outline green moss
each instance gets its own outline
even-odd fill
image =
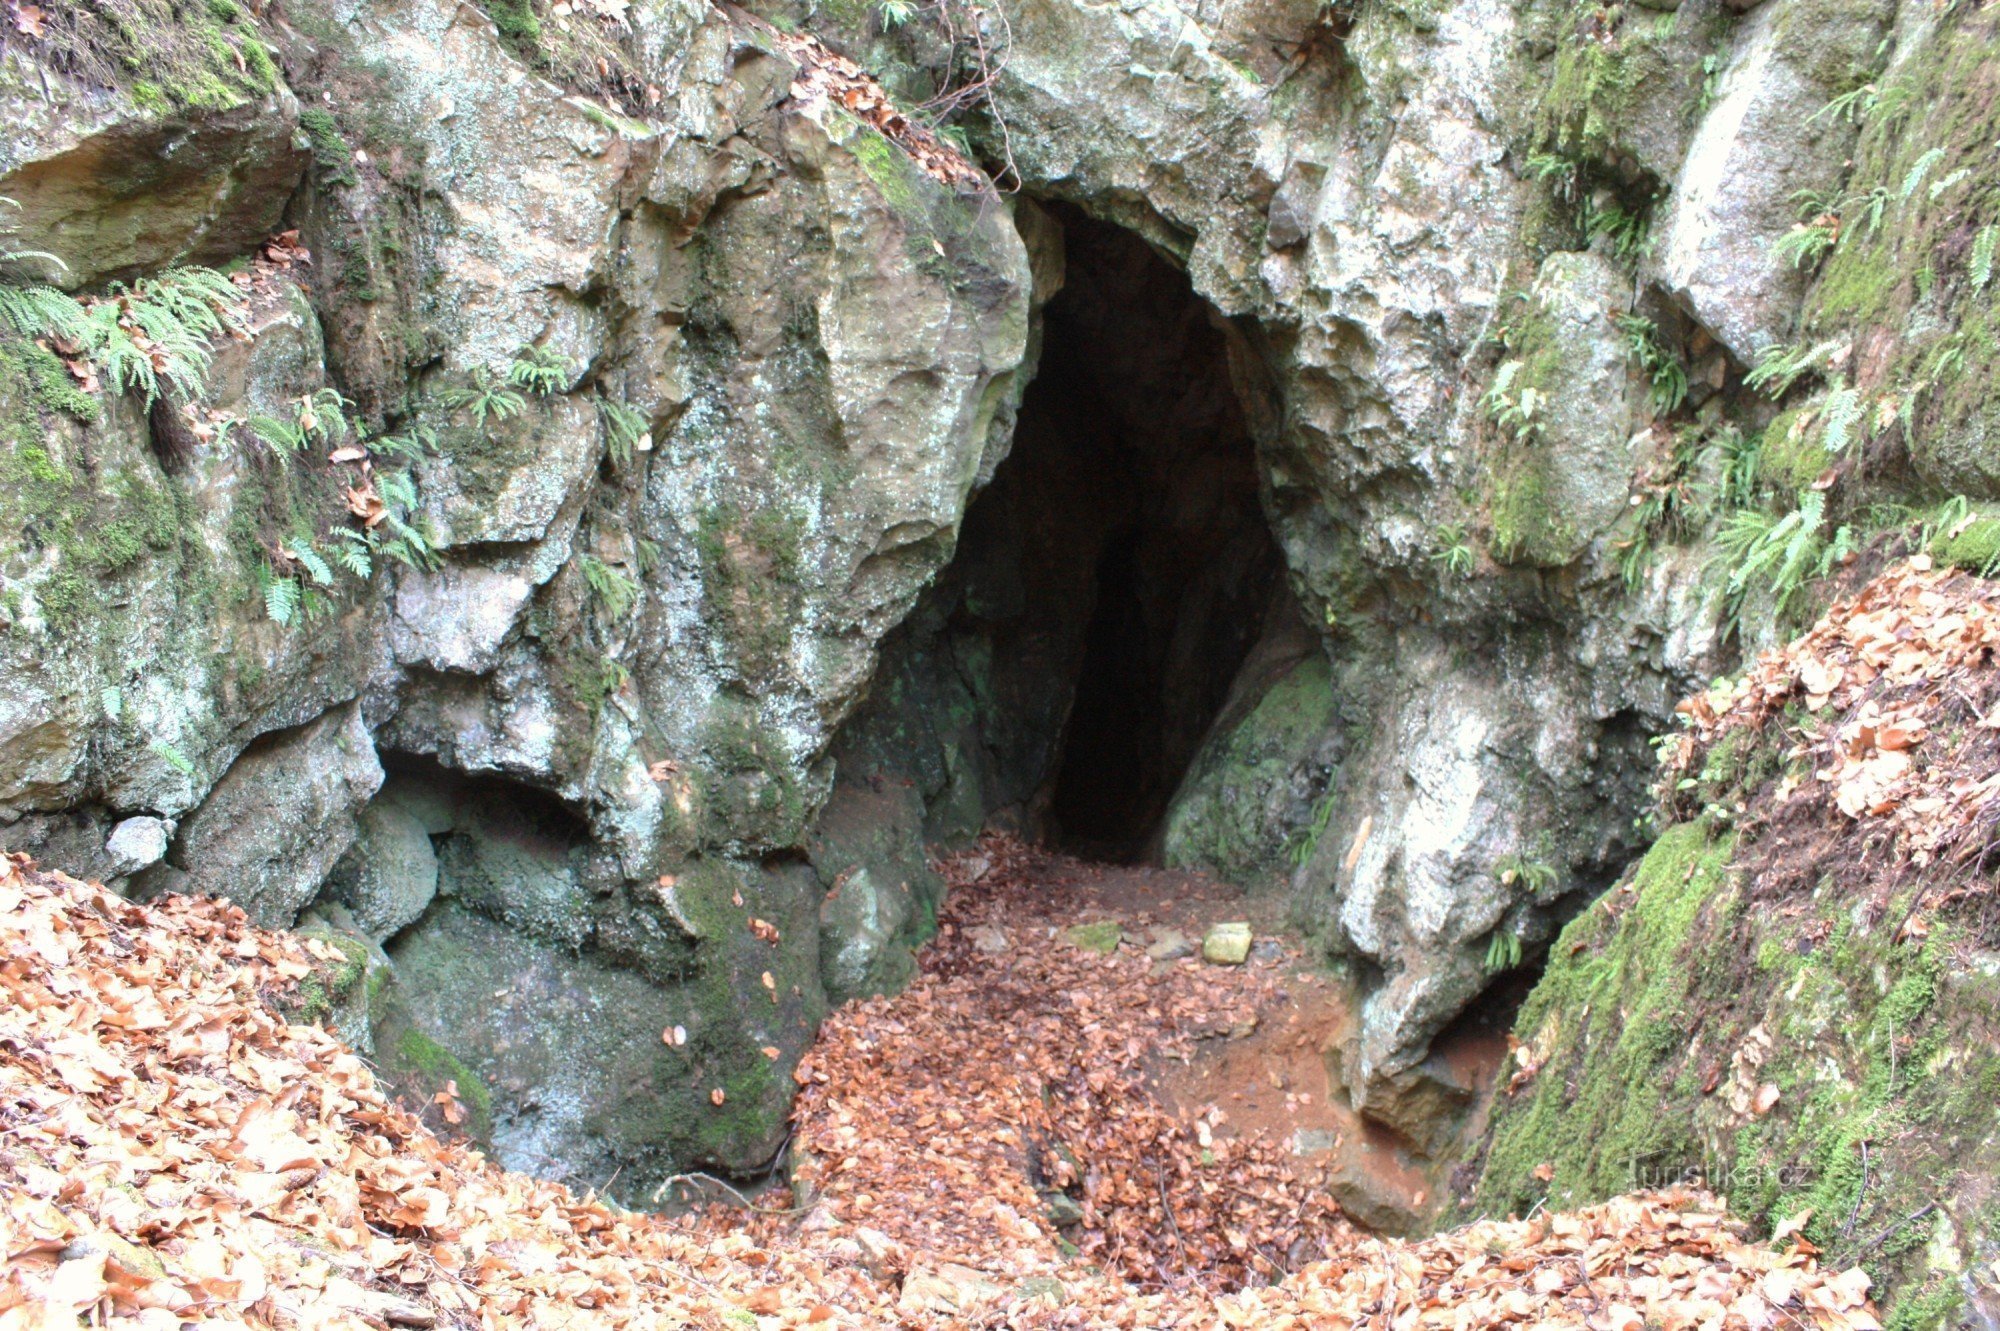
[[[1846,193],[1834,204],[1844,221],[1840,238],[1808,296],[1801,334],[1810,342],[1834,338],[1873,348],[1861,387],[1913,399],[1911,449],[1928,480],[1970,493],[2000,484],[2000,323],[1991,286],[1979,290],[1972,273],[1972,240],[1980,225],[2000,216],[2000,163],[1990,146],[2000,139],[2000,16],[1989,10],[1959,10],[1922,35],[1923,48],[1902,53],[1863,124]]]
[[[1205,744],[1167,815],[1163,852],[1170,867],[1201,867],[1228,881],[1246,883],[1284,870],[1289,858],[1302,862],[1311,852],[1304,843],[1325,827],[1315,810],[1301,810],[1285,796],[1338,718],[1330,665],[1322,654],[1313,652],[1267,688],[1247,716],[1219,718],[1212,738]]]
[[[1104,920],[1070,926],[1065,932],[1064,937],[1072,945],[1085,950],[1107,955],[1115,952],[1123,938],[1122,928],[1116,921]]]
[[[748,512],[723,504],[706,509],[699,517],[696,544],[702,562],[704,602],[712,622],[718,625],[735,654],[737,666],[745,681],[760,689],[785,670],[800,591],[805,532],[804,515],[789,504],[767,501]]]
[[[1563,505],[1555,500],[1554,464],[1534,422],[1523,428],[1496,420],[1492,429],[1500,437],[1486,472],[1487,500],[1493,554],[1503,562],[1557,568],[1570,562],[1577,554],[1577,536],[1563,516]],[[1530,392],[1545,399],[1559,389],[1563,368],[1563,350],[1558,314],[1543,298],[1532,295],[1520,301],[1501,338],[1510,362],[1518,363],[1508,395],[1517,404]]]
[[[358,181],[353,169],[353,152],[332,113],[320,107],[308,107],[301,110],[299,118],[300,124],[311,146],[316,166],[324,181],[350,186]]]
[[[429,1095],[445,1089],[448,1083],[455,1083],[458,1097],[469,1113],[465,1126],[469,1136],[479,1140],[490,1140],[493,1120],[490,1092],[478,1075],[442,1045],[411,1026],[397,1032],[390,1055],[393,1076],[418,1079],[417,1086]]]
[[[1690,1125],[1660,1112],[1658,1090],[1674,1078],[1670,1058],[1685,1045],[1689,972],[1685,958],[1699,919],[1729,883],[1733,835],[1714,835],[1699,822],[1672,827],[1660,837],[1633,875],[1628,891],[1616,891],[1569,925],[1551,950],[1552,962],[1521,1012],[1516,1033],[1528,1048],[1550,1049],[1550,1062],[1532,1082],[1527,1103],[1509,1107],[1496,1127],[1478,1191],[1479,1204],[1491,1210],[1524,1210],[1546,1196],[1555,1204],[1610,1195],[1633,1186],[1636,1170],[1656,1161],[1676,1165],[1700,1158]],[[1543,1165],[1553,1169],[1552,1179],[1536,1178]]]
[[[504,42],[519,55],[529,58],[537,53],[542,37],[542,27],[531,0],[481,0],[481,6],[493,20]]]
[[[1758,484],[1775,493],[1793,495],[1812,484],[1833,460],[1822,443],[1820,431],[1806,427],[1806,408],[1794,408],[1781,413],[1766,428],[1757,454]]]
[[[2000,570],[2000,508],[1982,507],[1974,510],[1966,519],[1943,527],[1932,540],[1928,550],[1935,561],[1988,577]]]
[[[41,344],[10,338],[0,342],[0,370],[23,376],[38,404],[49,412],[64,414],[86,424],[96,423],[101,414],[100,402],[94,396],[82,390],[61,360]]]
[[[1963,1300],[1958,1284],[1948,1276],[1942,1276],[1919,1290],[1900,1299],[1884,1322],[1884,1331],[1938,1331],[1957,1324],[1957,1319]]]

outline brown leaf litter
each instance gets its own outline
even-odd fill
[[[1230,1022],[1272,969],[1211,974],[1171,963],[1157,976],[1120,950],[1105,958],[1047,936],[989,964],[968,935],[973,920],[1016,931],[1031,917],[1033,882],[1010,875],[998,847],[999,883],[956,904],[910,993],[845,1009],[810,1058],[798,1123],[819,1193],[802,1219],[709,1212],[680,1220],[626,1213],[557,1185],[502,1171],[391,1100],[365,1064],[320,1027],[289,1025],[272,1004],[312,969],[315,943],[256,929],[230,904],[178,897],[143,905],[8,856],[0,868],[0,1237],[10,1261],[0,1285],[0,1331],[81,1326],[172,1331],[195,1324],[279,1328],[600,1328],[992,1325],[1238,1327],[1578,1326],[1595,1331],[1751,1331],[1810,1323],[1824,1331],[1871,1331],[1865,1276],[1819,1271],[1807,1244],[1750,1244],[1698,1193],[1635,1196],[1573,1215],[1484,1223],[1419,1243],[1377,1241],[1343,1229],[1301,1181],[1248,1145],[1204,1161],[1184,1124],[1132,1097],[1136,1038],[1168,1051]],[[1065,1264],[1022,1165],[1039,1149],[1049,1178],[1095,1213]],[[1256,1258],[1290,1233],[1307,1234],[1330,1253],[1271,1283],[1223,1294],[1214,1287],[1266,1277]],[[969,985],[999,1006],[981,1014]]]
[[[1724,681],[1680,704],[1688,728],[1663,749],[1664,794],[1671,805],[1681,784],[1696,781],[1726,738],[1737,744],[1775,724],[1782,733],[1761,745],[1782,750],[1787,769],[1754,796],[1755,816],[1775,829],[1773,863],[1759,876],[1766,889],[1815,880],[1829,866],[1868,877],[1882,890],[1917,872],[1953,881],[1952,896],[1990,894],[1990,871],[2000,844],[2000,748],[2000,585],[1962,572],[1936,569],[1920,554],[1885,571],[1831,607],[1812,629],[1794,642],[1762,653],[1739,679]],[[1798,854],[1802,841],[1817,841],[1810,854]]]

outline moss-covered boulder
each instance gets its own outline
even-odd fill
[[[1204,869],[1228,881],[1251,883],[1288,871],[1294,858],[1310,852],[1300,839],[1310,837],[1315,809],[1324,807],[1325,782],[1341,751],[1331,670],[1323,655],[1314,649],[1285,668],[1237,719],[1225,712],[1192,765],[1164,820],[1163,855],[1169,866]]]
[[[1634,444],[1627,428],[1645,397],[1644,386],[1614,318],[1630,301],[1631,281],[1613,262],[1593,252],[1561,252],[1545,259],[1511,326],[1506,342],[1507,356],[1487,397],[1498,441],[1488,471],[1494,552],[1503,560],[1550,568],[1570,563],[1626,511],[1635,467]]]
[[[819,907],[819,951],[822,983],[830,1003],[899,989],[916,973],[912,949],[931,935],[944,886],[927,857],[924,833],[924,804],[914,786],[882,780],[838,785],[818,823],[809,850],[813,869],[824,891]]]

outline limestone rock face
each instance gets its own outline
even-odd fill
[[[1527,418],[1523,425],[1502,422],[1515,435],[1494,459],[1493,520],[1498,551],[1510,561],[1558,568],[1574,562],[1626,512],[1635,469],[1642,465],[1641,443],[1627,428],[1644,406],[1644,384],[1631,362],[1629,346],[1612,318],[1630,304],[1631,279],[1609,260],[1587,251],[1553,253],[1543,262],[1521,308],[1517,356],[1501,365],[1494,388]]]
[[[298,136],[298,100],[280,81],[263,91],[215,87],[219,105],[159,109],[142,93],[104,91],[10,51],[0,63],[0,103],[7,111],[8,128],[0,138],[0,196],[14,201],[4,222],[13,239],[9,249],[43,252],[61,260],[36,275],[66,288],[95,287],[108,277],[129,277],[179,262],[213,263],[241,256],[275,232],[309,158]]]
[[[1856,134],[1846,118],[1822,114],[1829,99],[1851,88],[1857,72],[1867,70],[1889,14],[1886,5],[1831,6],[1806,0],[1778,0],[1755,9],[1734,34],[1713,100],[1687,148],[1661,228],[1654,275],[1685,302],[1692,314],[1741,360],[1749,362],[1767,348],[1788,340],[1806,287],[1807,273],[1775,251],[1774,245],[1799,219],[1802,197],[1828,197],[1838,184]]]
[[[1775,617],[1713,578],[1714,537],[1734,511],[1798,503],[1776,410],[1821,431],[1835,397],[1905,426],[1914,466],[1935,487],[1990,495],[1993,411],[1979,250],[1992,130],[1980,113],[1939,126],[1946,163],[1898,115],[1827,114],[1830,99],[1900,78],[1944,106],[1991,68],[1986,18],[1934,22],[1869,0],[1591,7],[1479,0],[1337,6],[1270,0],[1193,11],[1165,0],[1017,0],[992,112],[964,126],[1022,193],[955,189],[843,107],[796,95],[784,28],[823,33],[921,101],[939,51],[868,11],[759,0],[763,20],[691,0],[637,3],[624,26],[573,16],[533,39],[456,0],[294,0],[281,17],[189,4],[155,51],[69,52],[24,38],[0,54],[5,248],[58,254],[0,264],[0,281],[56,281],[90,297],[173,264],[248,260],[280,225],[298,231],[290,268],[257,267],[242,331],[217,342],[199,401],[158,405],[87,384],[67,341],[9,324],[0,342],[0,839],[146,890],[221,891],[273,925],[311,917],[369,954],[370,1039],[411,1086],[462,1084],[478,1130],[512,1162],[642,1192],[685,1163],[756,1169],[780,1143],[791,1068],[825,1005],[902,982],[936,904],[924,843],[1051,824],[1050,772],[1070,748],[1095,568],[1119,535],[1079,497],[1059,438],[1002,471],[1044,336],[1068,317],[1108,335],[1090,396],[1165,473],[1173,523],[1218,531],[1217,438],[1242,454],[1234,529],[1163,584],[1158,623],[1228,622],[1212,643],[1153,626],[1163,671],[1221,655],[1246,664],[1188,733],[1159,733],[1160,852],[1177,864],[1287,883],[1295,920],[1352,973],[1361,1022],[1340,1063],[1351,1100],[1413,1141],[1454,1091],[1425,1069],[1429,1041],[1630,859],[1649,753],[1681,693],[1731,663],[1730,624]],[[414,492],[357,572],[362,459],[271,442],[334,391],[374,447],[367,476]],[[1083,282],[1084,268],[1126,265],[1188,297],[1162,345],[1134,346],[1112,314],[1162,289]],[[1842,214],[1843,242],[1818,274],[1777,254],[1806,190]],[[1806,335],[1828,349],[1784,405],[1744,386],[1760,353]],[[314,594],[289,625],[269,613],[284,582]],[[1825,541],[1862,497],[1835,489]]]

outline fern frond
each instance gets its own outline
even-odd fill
[[[1996,245],[2000,245],[2000,224],[1988,224],[1978,232],[1971,248],[1969,278],[1974,292],[1983,291],[1993,278]]]
[[[1845,452],[1855,441],[1855,427],[1862,419],[1864,412],[1861,391],[1837,379],[1836,386],[1827,398],[1823,408],[1825,421],[1821,444],[1830,453],[1837,454]]]
[[[267,615],[272,621],[282,626],[290,626],[297,618],[300,610],[301,588],[295,579],[276,576],[267,569],[263,590],[264,603]]]
[[[627,465],[635,451],[649,451],[651,446],[647,420],[643,413],[625,403],[599,397],[597,405],[605,424],[608,450],[615,463],[620,466]]]
[[[1906,175],[1902,184],[1899,197],[1903,202],[1912,197],[1932,168],[1945,158],[1946,152],[1943,147],[1933,147],[1919,157]]]
[[[332,560],[354,577],[365,582],[372,578],[373,570],[372,550],[367,535],[351,527],[339,526],[333,528],[330,533],[336,542],[332,548]]]
[[[67,294],[50,287],[0,285],[0,317],[20,335],[31,338],[50,336],[72,341],[80,338],[87,316],[84,307]]]
[[[163,739],[155,738],[148,742],[148,750],[160,758],[183,776],[193,778],[197,771],[196,766],[190,758],[174,745]]]
[[[333,581],[332,569],[309,540],[295,536],[284,542],[281,548],[305,568],[315,586],[329,586]]]

